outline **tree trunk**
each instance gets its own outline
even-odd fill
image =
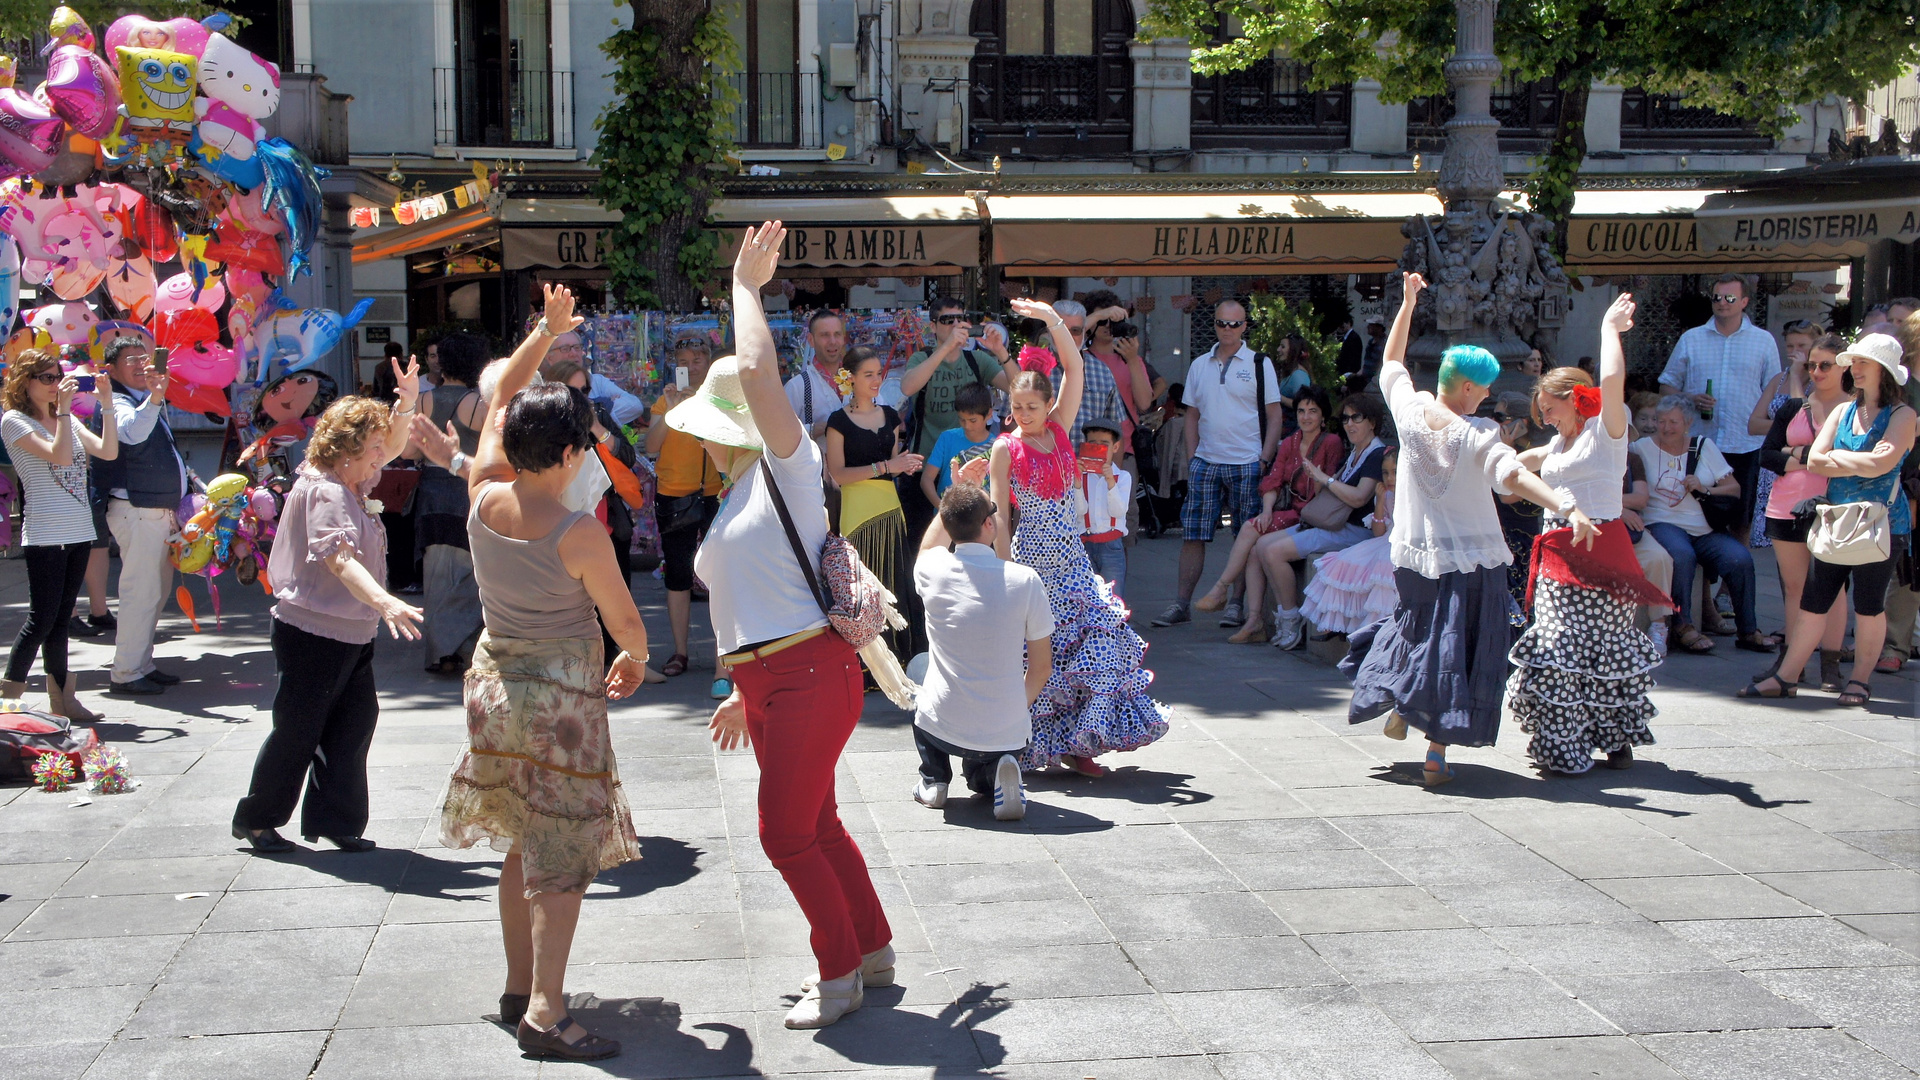
[[[694,311],[702,308],[700,283],[690,280],[682,267],[681,248],[696,236],[707,218],[709,198],[705,163],[688,157],[681,164],[678,172],[685,189],[692,195],[691,206],[669,215],[649,229],[639,254],[641,262],[653,273],[654,291],[664,309],[671,311]],[[632,0],[636,30],[647,26],[659,33],[661,48],[657,57],[659,80],[663,86],[680,87],[704,86],[709,78],[704,61],[694,43],[694,30],[710,9],[707,0]],[[634,107],[648,108],[645,100],[632,101]]]
[[[1567,254],[1570,222],[1575,197],[1577,174],[1587,152],[1585,121],[1591,85],[1591,73],[1585,64],[1568,71],[1565,67],[1555,76],[1561,98],[1553,140],[1535,173],[1533,209],[1554,224],[1554,255],[1564,262]]]

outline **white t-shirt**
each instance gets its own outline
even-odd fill
[[[1641,515],[1645,523],[1666,523],[1678,526],[1691,536],[1703,536],[1712,531],[1698,498],[1684,489],[1686,450],[1677,455],[1666,454],[1649,436],[1634,442],[1631,447],[1641,458],[1649,484],[1650,498]],[[1703,486],[1710,487],[1732,473],[1731,466],[1711,439],[1703,439],[1695,474]]]
[[[827,621],[807,583],[766,488],[761,465],[757,463],[737,479],[695,556],[695,571],[710,589],[709,615],[722,654],[825,625]],[[817,575],[819,554],[829,533],[822,486],[822,458],[817,444],[803,437],[791,457],[782,460],[767,452],[761,458],[771,469]]]
[[[71,426],[72,463],[56,467],[27,449],[22,441],[30,433],[52,440],[56,434],[22,411],[7,410],[0,422],[0,438],[5,441],[24,494],[23,546],[55,546],[96,540],[88,488],[88,455],[80,436],[80,421],[69,414],[66,419]]]
[[[810,430],[816,425],[824,423],[833,413],[843,407],[844,401],[833,381],[821,373],[815,365],[809,363],[787,381],[784,388],[787,396],[802,424]],[[807,396],[811,387],[812,409],[808,409]]]
[[[917,700],[916,725],[953,746],[984,752],[1017,751],[1028,744],[1032,729],[1024,684],[1024,643],[1051,636],[1054,626],[1049,598],[1038,574],[1023,564],[1002,560],[984,543],[959,544],[952,553],[938,547],[920,552],[914,568],[914,583],[923,601],[929,645],[929,666]]]
[[[1192,360],[1187,373],[1184,399],[1187,405],[1200,410],[1198,443],[1193,449],[1193,456],[1215,465],[1243,465],[1259,462],[1261,454],[1260,410],[1256,404],[1255,351],[1243,344],[1224,364],[1216,358],[1218,347]],[[1280,384],[1270,360],[1264,362],[1264,404],[1280,403]]]

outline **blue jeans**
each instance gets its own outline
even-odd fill
[[[1736,628],[1743,635],[1756,631],[1755,598],[1756,573],[1751,553],[1741,540],[1721,532],[1711,532],[1702,536],[1691,536],[1677,525],[1660,522],[1647,524],[1647,531],[1671,556],[1674,564],[1672,594],[1682,624],[1691,623],[1690,594],[1696,567],[1705,566],[1710,574],[1726,581],[1733,600]]]
[[[1105,541],[1083,540],[1083,544],[1095,573],[1109,582],[1114,597],[1122,599],[1127,567],[1127,559],[1124,536]]]

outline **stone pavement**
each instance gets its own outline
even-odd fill
[[[190,681],[161,698],[129,702],[87,694],[144,783],[135,793],[91,799],[0,787],[0,1076],[281,1080],[362,1078],[795,1076],[1214,1078],[1677,1077],[1740,1080],[1911,1077],[1920,1066],[1920,805],[1914,671],[1879,679],[1871,711],[1839,711],[1819,692],[1780,706],[1738,705],[1728,694],[1763,662],[1722,642],[1717,656],[1672,658],[1660,672],[1658,744],[1631,771],[1545,780],[1524,759],[1525,736],[1510,726],[1497,748],[1456,752],[1459,781],[1433,792],[1414,781],[1422,746],[1344,724],[1345,685],[1320,659],[1228,644],[1210,623],[1149,632],[1158,693],[1176,712],[1164,742],[1115,759],[1108,779],[1035,777],[1027,821],[997,824],[983,802],[957,798],[941,813],[913,804],[908,717],[874,697],[839,769],[843,816],[865,851],[898,936],[900,985],[868,993],[866,1008],[821,1033],[787,1032],[779,1021],[810,966],[804,922],[755,841],[754,759],[709,746],[705,667],[614,707],[615,741],[646,858],[603,875],[586,898],[569,985],[582,1021],[627,1043],[624,1057],[591,1066],[521,1060],[508,1034],[478,1019],[494,1009],[503,971],[492,899],[498,856],[437,846],[435,809],[464,734],[458,683],[422,674],[420,646],[380,645],[383,713],[371,761],[377,854],[308,850],[284,859],[251,858],[227,833],[275,688],[261,595],[228,585],[226,627],[196,635],[170,616],[164,662]],[[1177,542],[1137,546],[1132,591],[1143,614],[1166,602]],[[0,564],[0,632],[12,632],[25,602],[19,562]],[[105,688],[106,645],[77,647],[88,689]],[[656,635],[665,631],[659,587],[643,576],[636,588]],[[1777,587],[1762,623],[1779,625]]]

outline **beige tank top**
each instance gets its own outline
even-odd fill
[[[492,636],[522,639],[601,638],[595,606],[582,581],[569,575],[558,552],[559,541],[585,513],[571,513],[545,537],[534,540],[519,540],[496,533],[481,520],[481,507],[496,485],[489,485],[474,502],[469,514],[469,543],[486,628]]]

